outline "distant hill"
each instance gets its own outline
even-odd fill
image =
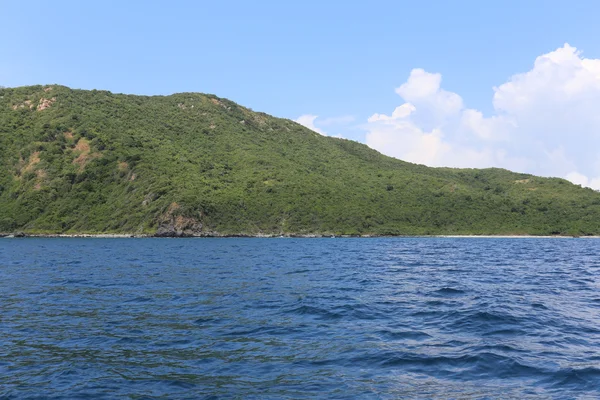
[[[256,112],[214,95],[190,93],[150,97],[77,90],[55,85],[0,89],[0,232],[57,233],[129,233],[169,235],[273,235],[288,234],[379,235],[473,234],[600,235],[600,193],[556,178],[543,178],[496,169],[466,169],[430,168],[387,157],[357,142],[321,136],[291,121]]]

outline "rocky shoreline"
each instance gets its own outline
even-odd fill
[[[86,233],[70,234],[45,234],[16,232],[18,233],[0,233],[0,238],[334,238],[338,237],[342,238],[359,237],[365,238],[374,237],[384,237],[386,236],[368,235],[347,235],[307,234],[284,234],[280,235],[272,234],[257,234],[253,235],[247,234],[224,234],[214,233],[187,235],[166,235],[158,233],[156,234],[90,234]]]
[[[344,235],[322,234],[283,234],[279,235],[273,234],[228,234],[212,233],[189,235],[171,235],[167,236],[159,233],[155,234],[91,234],[87,233],[67,234],[47,234],[18,232],[10,233],[4,233],[0,232],[0,238],[120,238],[220,238],[382,238],[386,237],[413,238],[518,238],[600,238],[600,236],[582,236],[560,235],[545,236],[529,235],[378,235],[374,234],[362,235]]]

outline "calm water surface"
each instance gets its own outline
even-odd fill
[[[0,239],[0,398],[205,398],[292,399],[305,398],[451,398],[460,399],[505,398],[600,398],[600,239],[573,239],[371,238],[365,239]]]

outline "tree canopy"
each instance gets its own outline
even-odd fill
[[[140,96],[116,94],[99,90],[85,91],[54,85],[0,89],[0,232],[63,233],[125,233],[203,235],[315,234],[354,235],[492,234],[577,235],[600,235],[600,193],[557,178],[544,178],[497,169],[466,169],[432,168],[387,157],[358,142],[318,135],[294,122],[259,113],[211,94],[183,93],[166,96]]]

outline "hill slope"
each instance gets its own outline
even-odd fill
[[[600,234],[600,194],[559,179],[542,178],[496,169],[464,169],[430,168],[386,157],[364,145],[351,141],[321,136],[295,123],[252,111],[227,100],[210,95],[190,93],[151,97],[115,94],[104,91],[81,91],[60,86],[0,88],[0,232],[24,231],[35,233],[157,233],[161,235],[280,234],[566,234],[579,235]]]

